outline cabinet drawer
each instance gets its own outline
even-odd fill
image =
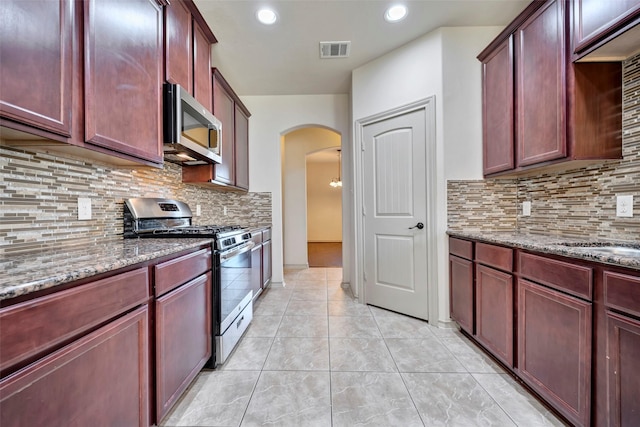
[[[473,260],[473,244],[472,242],[456,238],[450,237],[449,242],[449,253],[469,260]]]
[[[482,264],[506,271],[511,272],[513,269],[513,249],[502,247],[481,243],[476,243],[476,261]]]
[[[526,253],[521,253],[519,257],[519,271],[521,276],[542,284],[568,293],[572,295],[591,300],[593,295],[592,290],[592,268],[577,265],[549,258]]]
[[[605,271],[604,274],[604,299],[606,307],[622,311],[640,318],[640,277],[636,277],[629,275]]]
[[[5,308],[0,311],[0,370],[3,372],[27,359],[42,355],[62,343],[146,301],[149,296],[149,280],[147,267],[117,275]]]
[[[267,228],[262,231],[262,239],[263,243],[265,241],[271,240],[271,228]]]
[[[154,267],[155,273],[154,279],[155,287],[155,295],[159,296],[204,273],[211,270],[212,264],[211,249],[203,249],[159,264]]]

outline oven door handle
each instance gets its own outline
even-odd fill
[[[231,258],[249,251],[255,246],[254,242],[249,241],[246,245],[244,245],[239,248],[234,248],[228,251],[226,251],[220,254],[220,257],[221,261],[225,261],[230,259]]]

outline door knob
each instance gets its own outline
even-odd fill
[[[424,228],[424,224],[420,222],[418,222],[415,226],[411,227],[409,227],[409,229],[418,228],[418,229],[422,229]]]

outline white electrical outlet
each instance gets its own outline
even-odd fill
[[[201,205],[197,204],[199,205],[196,205],[196,216],[201,216]]]
[[[616,217],[633,217],[633,195],[617,195],[616,212]]]
[[[227,213],[227,208],[225,205],[223,208],[223,215],[225,215],[226,217]]]
[[[522,206],[522,216],[530,216],[531,214],[531,201],[523,201]]]
[[[78,220],[92,220],[92,207],[90,198],[80,198],[80,196],[77,200],[78,214]]]

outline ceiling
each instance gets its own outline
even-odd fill
[[[194,0],[219,42],[212,47],[212,64],[219,69],[238,95],[281,95],[346,94],[350,92],[352,70],[439,27],[446,26],[505,26],[531,1],[527,0],[414,0],[404,1],[409,10],[409,15],[399,23],[391,24],[384,21],[383,14],[388,6],[398,2],[379,0]],[[351,54],[349,58],[319,59],[319,45],[320,41],[351,41]],[[270,26],[260,24],[255,17],[257,10],[265,5],[273,8],[278,15],[278,21]]]
[[[315,152],[306,155],[306,161],[310,163],[339,163],[339,152],[340,148],[333,147]]]

